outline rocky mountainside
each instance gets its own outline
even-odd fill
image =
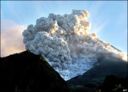
[[[91,88],[93,91],[93,92],[95,92],[96,88],[98,91],[98,89],[103,90],[100,92],[122,92],[124,91],[121,90],[126,89],[127,91],[124,92],[127,92],[128,92],[128,86],[127,84],[128,82],[128,63],[120,59],[116,59],[108,58],[110,59],[106,58],[102,57],[103,58],[98,59],[98,61],[94,66],[94,67],[89,70],[82,75],[80,75],[69,80],[67,82],[69,85],[70,86],[74,88],[75,86],[75,89],[78,85],[78,87],[82,87],[83,89],[87,88]],[[112,89],[118,89],[114,91]],[[92,91],[86,91],[88,92],[92,92]],[[119,86],[120,85],[119,89],[117,86]],[[82,92],[84,92],[83,90]]]
[[[61,78],[59,74],[50,66],[44,58],[37,55],[35,55],[27,51],[26,51],[19,54],[15,54],[4,58],[0,58],[0,92],[68,92],[68,88],[65,81]]]

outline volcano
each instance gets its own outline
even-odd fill
[[[33,54],[28,51],[25,51],[21,53],[8,56],[9,57],[0,58],[0,74],[1,72],[0,81],[0,92],[69,92],[69,90],[66,83],[54,69],[49,65],[45,59],[45,58]]]

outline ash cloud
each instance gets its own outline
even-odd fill
[[[37,18],[36,25],[29,25],[27,29],[23,31],[23,41],[27,50],[31,51],[32,53],[46,57],[49,61],[48,62],[55,70],[59,72],[62,77],[66,80],[67,80],[78,75],[82,74],[93,66],[94,63],[101,57],[109,58],[111,57],[122,58],[123,56],[121,52],[115,48],[113,47],[108,43],[106,43],[100,40],[95,33],[90,34],[89,31],[89,27],[90,27],[88,19],[88,12],[84,10],[73,10],[71,14],[60,15],[50,14],[47,18],[43,17],[42,17],[38,19]]]

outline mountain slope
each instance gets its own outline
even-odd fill
[[[76,77],[71,79],[72,80],[68,80],[67,82],[72,85],[84,85],[84,86],[88,85],[97,86],[103,83],[104,79],[108,76],[112,76],[111,75],[121,78],[128,78],[128,63],[120,59],[115,59],[115,60],[111,58],[107,59],[109,58],[105,59],[107,58],[100,58],[94,66],[94,67],[89,70],[82,75]]]
[[[4,58],[0,58],[0,84],[1,84],[0,88],[0,92],[68,92],[68,89],[65,82],[60,76],[47,62],[44,58],[40,58],[40,56],[35,55],[27,51],[26,51],[19,54],[12,55]]]

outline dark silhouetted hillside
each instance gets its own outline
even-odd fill
[[[62,79],[58,73],[49,65],[45,59],[37,55],[35,55],[27,51],[26,51],[19,54],[15,54],[7,57],[1,58],[0,59],[0,92],[122,92],[123,89],[126,92],[127,92],[128,87],[127,86],[127,66],[128,66],[127,62],[117,60],[103,59],[105,58],[99,59],[99,60],[95,66],[93,68],[86,72],[82,75],[71,79],[66,82]]]
[[[0,92],[68,92],[68,90],[67,86],[65,82],[55,70],[47,63],[45,59],[41,59],[40,56],[35,55],[27,51],[17,54],[2,58],[0,58]]]
[[[67,82],[71,88],[78,90],[80,90],[78,91],[74,91],[77,92],[96,92],[97,88],[98,89],[102,90],[97,92],[123,92],[123,91],[119,91],[120,89],[122,90],[124,87],[124,89],[128,89],[128,86],[126,86],[128,82],[127,79],[128,81],[128,63],[124,61],[118,59],[114,59],[116,60],[109,58],[111,59],[100,58],[96,65],[91,69],[86,72],[82,75],[75,77],[67,81]],[[116,86],[120,85],[119,86],[121,85],[121,87],[119,90]],[[114,89],[115,87],[115,91],[111,91]],[[80,91],[82,89],[83,90],[85,91]],[[86,91],[87,89],[88,87],[88,91]],[[100,89],[99,87],[100,85]],[[127,90],[126,92],[128,92]],[[108,91],[107,90],[108,88]]]

